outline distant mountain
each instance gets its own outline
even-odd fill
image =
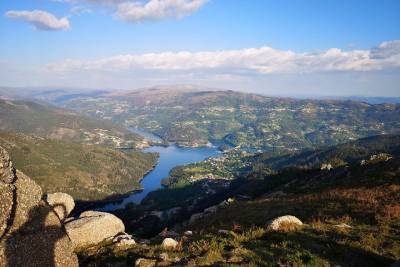
[[[88,96],[94,96],[104,94],[109,92],[109,90],[102,90],[82,88],[51,87],[10,87],[0,86],[0,98],[5,98],[9,99],[34,101],[42,100],[51,103],[56,103],[68,99],[72,99],[77,97]]]
[[[6,149],[14,160],[15,166],[36,181],[43,189],[46,193],[61,192],[65,192],[79,200],[100,200],[104,198],[127,193],[135,189],[141,189],[139,181],[155,164],[157,156],[154,154],[131,151],[126,153],[98,146],[80,144],[59,140],[54,140],[23,134],[0,134],[0,146]]]
[[[268,97],[260,95],[243,93],[231,91],[217,91],[185,90],[169,88],[153,88],[148,90],[114,92],[95,97],[85,97],[72,99],[63,103],[66,107],[78,110],[94,117],[110,119],[121,124],[142,128],[160,136],[166,141],[175,142],[183,146],[196,146],[205,145],[209,142],[224,143],[233,146],[240,146],[245,148],[271,150],[288,150],[292,151],[324,145],[331,145],[345,142],[363,137],[400,132],[400,104],[369,104],[364,102],[345,100],[316,100]]]
[[[382,104],[386,103],[393,104],[399,104],[400,102],[400,97],[371,97],[355,96],[351,96],[349,97],[333,97],[334,99],[351,100],[359,101],[364,102],[371,104]]]
[[[54,107],[47,104],[25,101],[5,100],[0,98],[0,132],[13,132],[31,134],[53,139],[66,140],[90,144],[97,144],[111,146],[141,146],[143,139],[139,136],[128,131],[122,127],[117,126],[108,121],[91,118],[81,115],[69,110]]]

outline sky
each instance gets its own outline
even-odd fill
[[[79,0],[27,0],[0,1],[0,86],[21,87],[56,87],[114,89],[133,89],[158,85],[187,84],[276,95],[343,96],[349,95],[372,96],[400,96],[400,1],[396,0],[275,0]]]

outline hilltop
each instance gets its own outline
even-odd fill
[[[2,133],[0,136],[0,145],[6,149],[14,160],[16,167],[28,175],[39,184],[46,193],[61,192],[65,192],[79,200],[99,200],[130,192],[141,188],[139,181],[156,163],[157,155],[150,153],[146,153],[135,151],[123,152],[99,146],[87,145],[61,140],[54,140],[30,135],[20,134],[8,134]]]
[[[400,128],[400,104],[370,104],[363,102],[345,100],[315,100],[272,97],[229,91],[203,90],[174,90],[170,88],[152,88],[152,89],[103,94],[98,96],[77,98],[60,103],[66,107],[85,113],[93,117],[108,119],[123,125],[138,127],[159,135],[166,141],[175,142],[183,146],[203,146],[211,142],[250,149],[277,150],[293,151],[325,145],[332,145],[369,136],[383,134],[398,133]]]

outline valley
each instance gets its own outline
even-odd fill
[[[164,88],[154,88],[148,91],[79,94],[69,97],[57,92],[57,103],[50,98],[52,104],[7,99],[1,102],[0,146],[7,150],[18,169],[24,172],[40,185],[45,194],[64,192],[72,196],[76,203],[75,210],[65,225],[80,220],[80,216],[88,212],[105,212],[116,217],[137,243],[125,246],[109,240],[76,249],[81,266],[103,266],[118,262],[134,266],[140,258],[164,266],[262,266],[270,261],[292,266],[323,266],[331,264],[344,265],[349,262],[355,265],[370,266],[385,265],[398,259],[399,191],[399,169],[400,145],[399,124],[400,108],[398,104],[370,104],[352,101],[275,98],[229,91],[203,91],[190,88],[168,91]],[[269,227],[270,220],[289,215],[301,221],[301,225],[289,224],[276,231]],[[169,238],[180,241],[173,250],[160,247],[161,240]]]
[[[166,142],[173,142],[181,146],[197,147],[210,145],[210,143],[219,143],[232,147],[238,146],[243,149],[267,151],[281,150],[294,151],[324,145],[332,145],[373,135],[399,133],[399,104],[369,104],[364,102],[335,100],[317,100],[297,99],[273,97],[229,91],[210,91],[163,88],[156,87],[148,90],[127,91],[108,93],[94,97],[83,97],[65,101],[60,104],[66,107],[74,109],[93,117],[108,119],[118,124],[130,127],[137,127],[153,133],[159,136]]]
[[[307,0],[20,0],[0,2],[0,267],[400,267],[400,0],[337,1]]]

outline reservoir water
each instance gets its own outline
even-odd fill
[[[143,191],[133,193],[117,203],[112,203],[100,208],[100,210],[109,211],[124,207],[128,202],[138,203],[150,192],[162,187],[161,182],[162,179],[168,177],[170,170],[175,166],[187,164],[204,160],[206,158],[218,155],[220,152],[216,147],[188,148],[177,147],[176,145],[170,145],[168,146],[153,146],[144,150],[144,152],[155,152],[159,153],[159,160],[154,169],[145,176],[141,182],[143,189]]]

